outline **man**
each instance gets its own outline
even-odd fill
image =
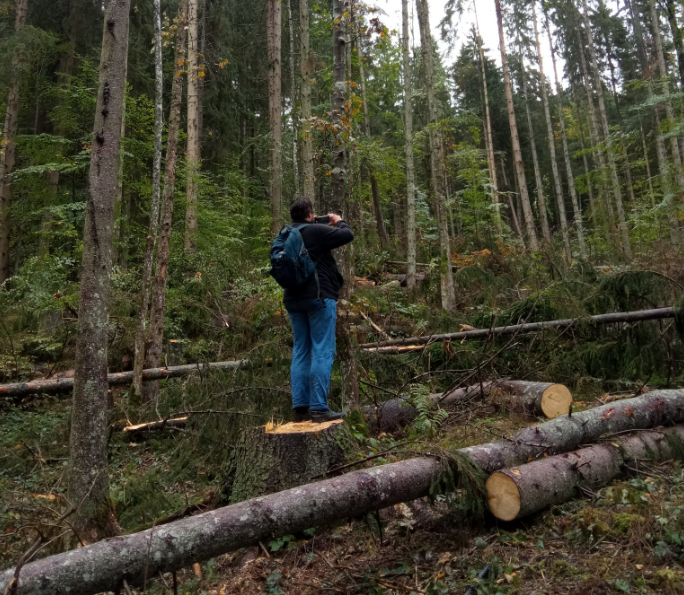
[[[319,423],[342,418],[343,414],[330,411],[327,400],[335,351],[336,306],[343,280],[331,251],[351,242],[355,238],[351,228],[336,214],[329,214],[329,225],[315,223],[312,203],[309,199],[299,196],[294,199],[290,211],[293,226],[299,228],[305,247],[316,264],[317,278],[314,274],[302,286],[285,290],[284,305],[290,318],[294,336],[294,342],[291,369],[291,383],[293,407],[293,418],[295,422],[311,421]]]

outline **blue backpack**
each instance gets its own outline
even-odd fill
[[[318,294],[320,298],[320,285],[316,268],[316,264],[312,259],[305,247],[303,239],[299,230],[309,225],[308,223],[297,226],[290,226],[283,228],[273,242],[270,252],[271,269],[270,274],[280,286],[286,289],[293,289],[304,285],[314,274],[318,290]]]

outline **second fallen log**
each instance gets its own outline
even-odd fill
[[[527,464],[493,473],[486,483],[487,494],[490,510],[500,520],[511,521],[542,510],[552,505],[562,503],[580,495],[580,487],[595,490],[605,485],[622,474],[631,461],[646,460],[660,462],[681,455],[684,442],[684,426],[680,425],[675,427],[627,435],[607,442],[572,452],[543,459]]]
[[[504,380],[497,383],[497,390],[492,393],[492,400],[512,411],[519,410],[530,415],[543,416],[549,419],[553,419],[559,416],[568,414],[572,405],[573,400],[571,392],[565,385],[554,383],[535,382],[512,380]]]

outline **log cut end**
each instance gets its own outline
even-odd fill
[[[496,472],[490,476],[486,483],[486,488],[490,510],[495,517],[504,521],[511,521],[518,517],[521,509],[521,494],[516,484],[513,479],[504,473],[500,472]],[[510,472],[515,474],[515,469]]]
[[[565,385],[559,384],[552,384],[543,392],[540,405],[543,413],[549,419],[553,419],[561,415],[567,415],[573,402],[573,398],[571,392]]]
[[[297,423],[293,422],[290,422],[282,424],[270,422],[265,426],[265,432],[268,434],[286,434],[315,433],[326,430],[334,426],[345,423],[342,419],[321,423],[315,423],[310,421]]]

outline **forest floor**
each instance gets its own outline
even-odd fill
[[[468,585],[477,586],[477,595],[514,594],[538,595],[634,593],[684,593],[684,473],[680,465],[670,462],[657,467],[643,467],[638,474],[574,501],[516,523],[499,523],[490,517],[479,520],[457,507],[450,509],[440,496],[432,506],[424,500],[379,511],[381,532],[375,516],[350,520],[333,527],[281,538],[254,548],[230,553],[201,565],[202,579],[191,568],[178,573],[178,593],[235,594],[312,594],[316,593],[427,594],[465,593]],[[32,527],[47,527],[63,506],[67,467],[69,400],[51,398],[0,411],[0,562],[0,567],[9,567],[36,537]],[[211,468],[196,471],[193,478],[169,482],[177,434],[172,434],[137,443],[114,431],[111,443],[112,497],[123,531],[140,530],[190,503],[204,502],[216,488],[220,472]],[[467,412],[453,413],[431,438],[431,444],[453,448],[490,441],[533,422],[529,419],[500,413],[483,404]],[[365,442],[357,455],[363,457],[397,445],[398,438],[387,436]],[[152,594],[172,591],[158,579],[145,590]],[[366,464],[381,464],[402,458],[398,448],[396,454]],[[58,550],[58,533],[54,542],[43,551],[44,555]],[[488,579],[475,579],[487,564],[490,569]],[[587,399],[579,408],[597,405]],[[171,586],[171,574],[164,578]]]

